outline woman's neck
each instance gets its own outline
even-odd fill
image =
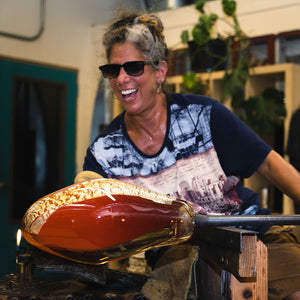
[[[158,152],[162,146],[164,141],[166,132],[167,124],[167,106],[165,94],[161,94],[161,96],[156,105],[150,110],[138,115],[133,115],[126,113],[124,119],[126,127],[127,132],[131,139],[138,148],[143,152],[148,155],[152,155]]]

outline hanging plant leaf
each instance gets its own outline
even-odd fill
[[[235,15],[236,9],[236,2],[232,0],[222,0],[222,6],[223,10],[226,15],[231,16]]]
[[[207,0],[198,0],[197,2],[196,0],[195,6],[198,11],[202,13],[204,13],[204,6]]]
[[[181,40],[183,44],[187,44],[189,40],[189,34],[188,30],[184,30],[183,32],[182,30],[181,36]]]
[[[184,93],[203,94],[205,89],[205,85],[202,82],[200,78],[198,78],[196,73],[194,72],[188,72],[182,76],[182,80],[184,88],[182,92]]]
[[[204,15],[200,16],[199,21],[194,27],[192,31],[192,35],[193,39],[198,45],[202,45],[207,44],[210,39],[211,41],[211,36],[212,28],[214,25],[217,19],[218,18],[216,14],[211,14],[209,15]]]
[[[187,89],[191,89],[196,85],[197,81],[197,77],[196,73],[192,72],[187,72],[187,73],[183,75],[183,84]]]

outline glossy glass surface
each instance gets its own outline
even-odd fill
[[[194,214],[192,209],[185,201],[171,201],[167,203],[159,202],[137,196],[127,195],[115,195],[111,196],[103,196],[90,199],[71,204],[61,206],[52,213],[41,228],[38,234],[25,230],[29,226],[23,226],[23,234],[27,241],[39,248],[48,252],[76,261],[92,264],[98,264],[117,259],[123,258],[150,248],[176,243],[186,240],[190,237],[193,231],[193,223]]]

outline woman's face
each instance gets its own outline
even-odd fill
[[[123,68],[121,68],[118,77],[110,79],[110,84],[116,96],[121,103],[127,113],[136,115],[141,113],[148,109],[157,103],[157,90],[158,84],[163,82],[165,77],[166,71],[165,73],[160,70],[154,70],[151,65],[147,64],[144,67],[144,73],[139,76],[131,76],[127,74]],[[123,64],[132,61],[148,61],[141,52],[137,50],[133,43],[129,42],[118,43],[113,46],[109,63],[112,64]]]

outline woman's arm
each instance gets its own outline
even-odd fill
[[[264,177],[274,185],[285,194],[299,204],[300,204],[300,173],[290,164],[285,160],[276,152],[273,149],[268,155],[260,166],[257,171]]]

